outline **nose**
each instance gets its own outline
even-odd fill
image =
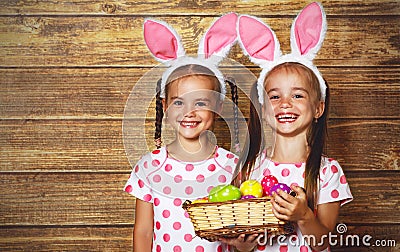
[[[187,117],[193,117],[195,115],[195,111],[193,107],[190,105],[185,105],[184,108],[184,116]]]
[[[281,98],[280,107],[281,108],[290,108],[292,105],[291,101],[291,97],[287,96],[285,96]]]

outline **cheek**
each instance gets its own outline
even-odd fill
[[[264,117],[267,118],[272,116],[273,118],[275,114],[275,106],[272,105],[274,104],[269,103],[264,106],[263,107],[262,112]]]
[[[208,119],[210,120],[214,120],[216,117],[217,115],[218,114],[212,111],[204,111],[203,116],[203,117]]]
[[[172,106],[168,107],[164,112],[164,118],[169,119],[170,119],[179,115],[180,114],[180,110],[172,107]]]
[[[268,105],[263,107],[262,111],[262,115],[263,119],[267,124],[268,125],[274,125],[275,123],[275,115],[274,108],[271,103]]]
[[[318,109],[317,105],[311,104],[309,104],[307,108],[308,108],[312,115],[313,117],[314,115],[317,111]]]

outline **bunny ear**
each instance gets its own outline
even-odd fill
[[[200,42],[198,51],[198,55],[203,55],[207,59],[213,56],[217,56],[221,59],[227,56],[230,49],[236,41],[237,37],[236,27],[237,19],[237,13],[230,13],[221,17],[215,21],[202,38]]]
[[[153,55],[159,62],[166,63],[171,60],[173,60],[185,55],[182,43],[179,36],[174,29],[164,22],[148,19],[144,23],[144,37],[146,44],[150,51]]]
[[[278,58],[281,54],[279,41],[277,39],[275,34],[271,28],[260,20],[255,17],[244,15],[239,17],[238,27],[239,39],[240,45],[245,53],[250,59],[254,63],[259,65],[263,65],[268,62],[271,62]]]
[[[326,33],[327,27],[326,16],[324,11],[321,5],[317,2],[313,2],[304,8],[298,15],[294,21],[291,31],[291,43],[292,53],[294,53],[302,56],[306,56],[309,60],[313,60],[317,53],[321,47]]]

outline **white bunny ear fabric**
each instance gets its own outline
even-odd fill
[[[320,84],[321,94],[321,100],[325,101],[326,89],[326,84],[321,74],[312,61],[321,47],[326,33],[327,27],[326,16],[320,3],[313,2],[307,6],[301,11],[292,24],[291,33],[291,46],[292,52],[289,54],[282,55],[279,43],[274,32],[269,27],[260,20],[254,17],[248,16],[239,16],[238,27],[239,43],[245,53],[253,63],[257,64],[262,68],[257,85],[259,102],[263,105],[264,99],[264,80],[269,71],[276,66],[286,62],[294,62],[299,63],[312,70],[318,79]]]
[[[193,64],[204,66],[212,71],[220,82],[221,92],[221,97],[224,98],[226,92],[224,76],[218,68],[219,64],[228,53],[231,48],[237,40],[236,23],[238,17],[236,13],[230,13],[221,17],[215,21],[202,38],[198,50],[198,57],[194,58],[186,55],[180,38],[173,28],[164,22],[147,19],[144,24],[144,37],[146,44],[150,51],[157,61],[169,66],[162,76],[160,97],[165,98],[165,91],[166,81],[173,71],[182,66]]]

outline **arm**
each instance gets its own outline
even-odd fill
[[[303,235],[314,235],[317,243],[316,246],[310,246],[315,250],[319,251],[324,249],[329,246],[329,239],[327,239],[328,233],[333,231],[336,225],[337,217],[339,213],[340,203],[338,202],[332,202],[319,205],[317,212],[317,216],[314,215],[311,210],[311,208],[303,219],[298,221],[297,223]],[[324,235],[323,244],[319,244],[321,241],[321,239]]]
[[[335,227],[337,218],[339,213],[340,203],[339,201],[319,205],[316,216],[314,215],[313,210],[308,207],[307,202],[306,195],[301,187],[295,186],[291,188],[297,193],[296,198],[280,190],[276,193],[273,194],[272,202],[274,215],[278,218],[284,220],[297,222],[298,225],[303,235],[313,235],[315,238],[315,244],[308,244],[313,250],[320,251],[328,247],[330,241],[325,237],[323,240],[323,244],[319,244],[324,235],[328,235]]]
[[[153,234],[153,216],[154,218],[153,209],[153,204],[143,201],[139,199],[136,199],[135,221],[134,228],[133,239],[133,243],[134,251],[138,251],[149,252],[151,251]]]

